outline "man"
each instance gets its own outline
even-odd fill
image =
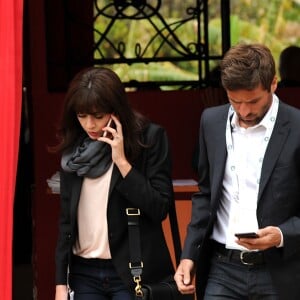
[[[199,137],[199,192],[192,196],[192,215],[189,225],[180,263],[174,277],[180,291],[185,294],[197,291],[197,300],[234,299],[293,300],[300,299],[300,111],[281,102],[274,93],[277,86],[274,60],[268,48],[260,44],[246,45],[241,44],[231,48],[226,54],[221,63],[221,79],[228,96],[229,104],[206,109],[202,114]],[[238,237],[234,234],[254,232],[249,238]]]

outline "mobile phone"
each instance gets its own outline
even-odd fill
[[[238,238],[258,238],[259,236],[254,232],[245,232],[243,233],[235,233],[235,236]]]
[[[110,127],[114,128],[114,126],[112,118],[110,118],[106,126],[106,127]],[[107,137],[108,133],[108,131],[104,131],[103,135],[101,136],[103,137]]]

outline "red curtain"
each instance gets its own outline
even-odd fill
[[[0,0],[0,300],[12,300],[12,250],[13,228],[13,205],[17,166],[19,141],[22,93],[22,32],[23,10],[23,0]]]

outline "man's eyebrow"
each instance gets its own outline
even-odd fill
[[[249,103],[254,102],[262,98],[262,96],[258,96],[258,97],[248,100],[245,102],[243,103]],[[229,100],[233,102],[239,103],[243,101],[240,100],[237,100],[230,97],[228,97]]]

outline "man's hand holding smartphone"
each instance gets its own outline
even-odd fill
[[[253,250],[257,249],[256,242],[259,241],[259,237],[257,233],[255,232],[242,232],[238,233],[235,233],[235,237],[237,237],[238,241],[237,239],[236,243],[248,249],[249,250]]]

